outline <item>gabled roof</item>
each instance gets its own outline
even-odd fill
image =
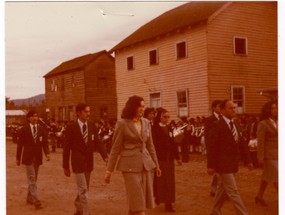
[[[45,75],[44,74],[45,79],[47,77],[56,75],[70,71],[79,69],[83,68],[90,63],[103,54],[106,54],[113,58],[106,50],[102,50],[104,51],[96,52],[98,53],[89,54],[75,58],[71,60],[64,62],[49,72]]]
[[[175,31],[175,30],[198,24],[206,20],[219,9],[227,3],[223,1],[217,2],[205,2],[191,2],[184,4],[164,13],[141,27],[132,34],[126,38],[110,50],[110,52],[117,50],[130,45],[150,39]]]

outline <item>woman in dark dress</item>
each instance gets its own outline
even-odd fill
[[[179,157],[177,145],[175,144],[172,129],[168,124],[169,120],[169,112],[161,107],[157,112],[152,129],[153,142],[155,146],[158,160],[160,167],[162,172],[161,177],[154,177],[154,191],[155,199],[157,204],[165,203],[165,211],[176,212],[172,205],[175,201],[175,179],[174,160],[176,159],[179,165],[183,164],[182,163]]]

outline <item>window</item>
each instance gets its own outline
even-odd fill
[[[177,91],[177,103],[178,117],[187,117],[188,115],[188,95],[187,90],[180,90],[182,91]]]
[[[68,120],[70,121],[74,119],[73,108],[74,107],[70,106],[68,108]]]
[[[103,77],[97,79],[97,84],[98,88],[107,88],[107,78],[101,78]]]
[[[244,99],[245,91],[244,93],[245,89],[244,86],[231,86],[231,99],[236,105],[236,112],[239,113],[243,113],[245,112],[244,107]]]
[[[149,65],[154,65],[158,64],[158,58],[157,49],[149,51]]]
[[[133,70],[134,68],[134,61],[133,56],[129,56],[131,57],[127,57],[127,69],[129,70]]]
[[[150,95],[150,107],[156,108],[161,107],[161,98],[160,93],[153,93],[151,94]]]
[[[65,88],[64,77],[62,77],[61,80],[61,90],[63,91]]]
[[[72,87],[75,87],[76,86],[75,79],[75,75],[73,73],[71,81]]]
[[[100,107],[100,117],[102,118],[106,118],[107,116],[107,112],[108,114],[107,109],[108,111],[107,107]]]
[[[234,37],[233,46],[234,44],[234,54],[241,55],[247,55],[247,39],[242,37]]]
[[[176,55],[177,59],[185,58],[186,56],[186,42],[184,41],[185,42],[180,42],[176,44]]]
[[[50,90],[53,91],[55,91],[55,85],[56,87],[55,80],[56,79],[52,79],[51,82],[51,86]]]

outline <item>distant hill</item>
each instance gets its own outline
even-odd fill
[[[23,99],[19,99],[11,100],[16,106],[23,105],[29,105],[27,106],[32,105],[41,104],[43,100],[44,102],[45,98],[45,94],[40,94],[29,98]]]

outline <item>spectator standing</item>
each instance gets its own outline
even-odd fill
[[[248,152],[246,143],[244,143],[240,132],[241,132],[237,124],[232,121],[235,115],[235,106],[233,102],[229,100],[223,100],[220,105],[222,115],[223,115],[221,119],[214,122],[213,129],[210,129],[209,133],[209,137],[207,143],[207,165],[208,169],[207,170],[208,174],[212,175],[217,173],[218,180],[218,184],[213,206],[211,211],[211,215],[218,215],[222,214],[221,209],[224,203],[228,196],[234,205],[236,214],[241,215],[248,215],[247,210],[242,200],[238,191],[235,178],[235,174],[238,170],[239,162],[239,145],[243,145],[243,151]],[[252,169],[252,164],[250,163],[249,154],[245,153],[247,160],[248,169]]]
[[[26,166],[26,170],[27,176],[28,186],[27,203],[34,204],[36,209],[41,209],[42,207],[41,201],[39,199],[39,195],[37,187],[37,182],[39,167],[43,163],[42,158],[42,149],[46,156],[47,161],[50,160],[47,137],[47,133],[45,131],[41,126],[37,124],[38,116],[36,111],[30,110],[27,115],[28,124],[23,127],[20,131],[18,145],[17,144],[16,163],[18,166],[22,163]]]
[[[257,130],[258,148],[258,155],[257,153],[259,164],[263,168],[263,172],[259,188],[258,193],[255,199],[256,204],[259,204],[263,206],[267,206],[267,204],[263,198],[263,196],[269,182],[273,182],[275,188],[278,193],[278,109],[277,102],[271,101],[265,104],[262,109],[260,119]]]
[[[175,143],[172,130],[168,124],[170,116],[168,111],[164,109],[160,109],[158,112],[154,122],[154,126],[152,127],[152,131],[153,141],[156,149],[158,161],[162,172],[161,177],[155,177],[154,184],[154,193],[156,200],[156,204],[165,203],[165,210],[169,212],[175,212],[175,208],[172,206],[175,201],[175,169],[174,160],[176,160],[179,165],[183,164],[179,156],[178,149],[177,145]]]
[[[110,184],[111,175],[117,165],[117,170],[122,172],[126,188],[128,200],[128,215],[145,215],[145,208],[153,208],[155,205],[153,195],[153,181],[152,172],[155,168],[157,176],[161,175],[154,145],[152,140],[151,127],[150,123],[143,117],[144,109],[144,101],[142,97],[136,96],[132,96],[127,101],[122,113],[122,119],[117,122],[113,138],[112,148],[111,150],[110,157],[105,175],[105,182]]]
[[[207,147],[207,144],[210,139],[209,135],[212,128],[213,128],[214,122],[220,119],[221,118],[221,114],[220,107],[221,100],[214,100],[212,103],[211,107],[212,109],[212,115],[207,118],[206,117],[204,128],[204,133],[205,143]],[[210,193],[211,196],[215,196],[215,195],[217,188],[217,183],[218,181],[217,174],[214,174],[212,178]]]
[[[105,162],[108,160],[106,151],[98,139],[98,133],[94,123],[89,120],[90,116],[90,108],[87,104],[81,103],[76,106],[76,113],[79,119],[67,125],[66,131],[64,148],[63,153],[63,164],[64,172],[65,176],[70,177],[71,173],[70,168],[70,156],[71,160],[72,169],[74,173],[77,186],[78,193],[74,202],[76,210],[75,215],[91,215],[91,213],[88,202],[88,195],[89,185],[91,173],[93,169],[93,153],[95,149],[95,144],[98,144],[98,149],[101,155]]]

